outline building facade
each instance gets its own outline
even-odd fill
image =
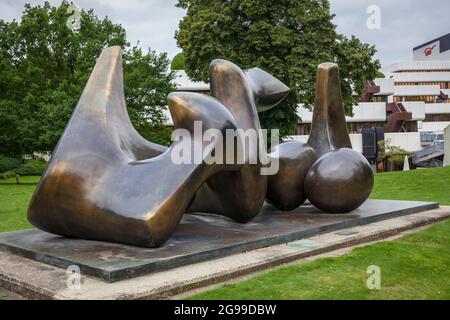
[[[353,108],[353,116],[347,118],[349,131],[352,135],[354,148],[362,152],[361,140],[364,129],[373,127],[378,128],[384,128],[389,143],[411,152],[423,152],[431,146],[442,143],[444,130],[450,125],[450,34],[444,36],[421,45],[413,49],[413,60],[398,62],[386,67],[382,71],[385,77],[367,83],[365,92],[358,105]],[[301,120],[295,139],[304,140],[310,129],[312,118],[312,112],[299,105],[298,114]],[[434,155],[440,161],[440,149],[439,152],[426,156],[427,160]],[[440,145],[432,148],[441,149]]]

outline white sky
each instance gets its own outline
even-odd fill
[[[365,42],[375,45],[378,50],[377,58],[379,58],[384,66],[399,60],[412,60],[412,48],[418,45],[450,32],[450,20],[448,16],[450,9],[450,0],[331,0],[332,6],[332,12],[336,14],[335,23],[338,27],[338,31],[349,36],[353,34]],[[168,52],[170,58],[181,50],[177,47],[174,34],[180,20],[184,14],[184,10],[175,7],[176,0],[72,0],[73,3],[82,8],[87,9],[92,8],[100,18],[108,16],[115,22],[123,25],[127,32],[128,40],[135,43],[139,40],[143,48],[149,47],[159,52]],[[25,3],[43,4],[45,0],[0,0],[0,18],[8,21],[20,18]],[[369,30],[365,24],[369,16],[366,12],[369,5],[378,5],[381,10],[381,30]],[[53,4],[59,4],[62,0],[48,0]]]

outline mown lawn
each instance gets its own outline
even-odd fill
[[[356,249],[346,256],[334,258],[328,258],[282,268],[258,275],[248,280],[236,284],[226,285],[214,290],[193,296],[191,299],[450,299],[450,221],[412,235],[407,236],[399,240],[384,242]],[[433,169],[404,172],[386,173],[377,175],[372,199],[382,199],[424,201],[436,201],[443,205],[450,205],[450,168]],[[24,177],[20,185],[15,184],[15,180],[0,180],[0,232],[24,229],[31,227],[26,220],[26,212],[29,201],[40,177]],[[372,265],[381,267],[381,289],[373,291],[367,288],[367,268]]]
[[[21,177],[21,184],[16,184],[16,179],[0,180],[0,232],[13,231],[25,229],[32,227],[26,219],[26,213],[31,196],[39,180],[39,177]]]
[[[372,194],[373,199],[401,200],[424,201],[438,202],[442,205],[450,205],[450,167],[422,170],[415,170],[407,172],[399,172],[385,173],[376,175],[374,192]]]
[[[335,300],[350,299],[450,299],[450,220],[421,232],[407,236],[395,241],[388,241],[355,249],[348,255],[341,257],[320,259],[312,262],[283,267],[256,276],[248,280],[234,284],[225,285],[214,290],[192,296],[188,299],[296,299],[331,299]],[[443,205],[450,205],[450,168],[439,168],[435,169],[377,174],[375,188],[371,198],[382,199],[424,201],[438,202]],[[373,265],[379,266],[381,270],[381,290],[369,290],[366,283],[368,278],[367,268]]]
[[[214,290],[196,295],[188,299],[234,299],[243,300],[252,299],[297,300],[324,299],[339,300],[356,299],[360,300],[393,299],[397,300],[410,299],[450,299],[450,221],[432,227],[424,231],[410,235],[396,241],[389,241],[354,249],[350,254],[341,257],[320,259],[315,261],[276,269],[272,271],[258,275],[248,280],[239,283],[226,285]],[[368,290],[367,285],[367,268],[373,265],[379,266],[381,271],[381,290]]]

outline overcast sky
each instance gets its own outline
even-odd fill
[[[448,16],[450,9],[450,0],[331,0],[332,6],[332,12],[336,14],[335,22],[339,32],[349,36],[353,34],[365,42],[375,45],[378,50],[377,58],[379,58],[384,66],[399,60],[412,60],[412,48],[425,42],[450,32],[450,20]],[[128,39],[133,43],[140,41],[142,47],[150,47],[159,52],[167,52],[171,58],[180,51],[174,39],[174,33],[178,26],[178,22],[184,16],[184,10],[175,7],[176,0],[73,0],[72,2],[81,8],[88,9],[93,8],[96,14],[100,17],[108,16],[115,22],[122,24],[127,31]],[[25,3],[42,4],[45,0],[0,0],[0,19],[8,20],[19,19]],[[371,5],[377,5],[381,10],[381,28],[370,30],[367,26],[368,15],[367,8]],[[59,4],[62,0],[49,0],[53,4]]]

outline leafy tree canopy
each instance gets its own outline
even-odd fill
[[[92,10],[88,11],[81,10],[81,25],[77,33],[67,27],[67,22],[73,11],[69,9],[70,3],[63,1],[59,7],[52,6],[47,2],[41,6],[26,5],[20,21],[7,22],[0,19],[0,154],[17,156],[53,150],[73,111],[98,57],[104,48],[116,45],[124,49],[124,73],[127,102],[131,120],[140,132],[148,132],[151,125],[159,126],[163,119],[162,107],[166,105],[167,94],[173,89],[173,74],[168,71],[170,63],[165,53],[159,55],[152,51],[144,52],[136,47],[131,47],[127,40],[125,31],[121,25],[113,23],[109,18],[99,19]]]
[[[355,37],[348,38],[336,32],[336,27],[332,22],[333,16],[330,12],[329,0],[206,0],[178,0],[177,6],[187,10],[187,14],[180,23],[176,35],[177,43],[183,50],[188,75],[195,80],[208,81],[208,65],[213,59],[220,58],[232,61],[244,68],[259,67],[269,72],[292,88],[292,95],[280,106],[267,112],[260,114],[262,124],[266,129],[279,128],[282,135],[293,134],[298,121],[296,110],[297,103],[304,103],[306,107],[311,107],[314,101],[316,69],[321,62],[334,62],[339,63],[342,81],[342,89],[346,111],[350,115],[352,106],[358,101],[354,98],[363,94],[364,80],[372,80],[380,66],[379,61],[372,58],[376,52],[374,47],[363,43]]]
[[[178,53],[173,59],[171,65],[171,70],[185,70],[185,58],[183,53]]]

